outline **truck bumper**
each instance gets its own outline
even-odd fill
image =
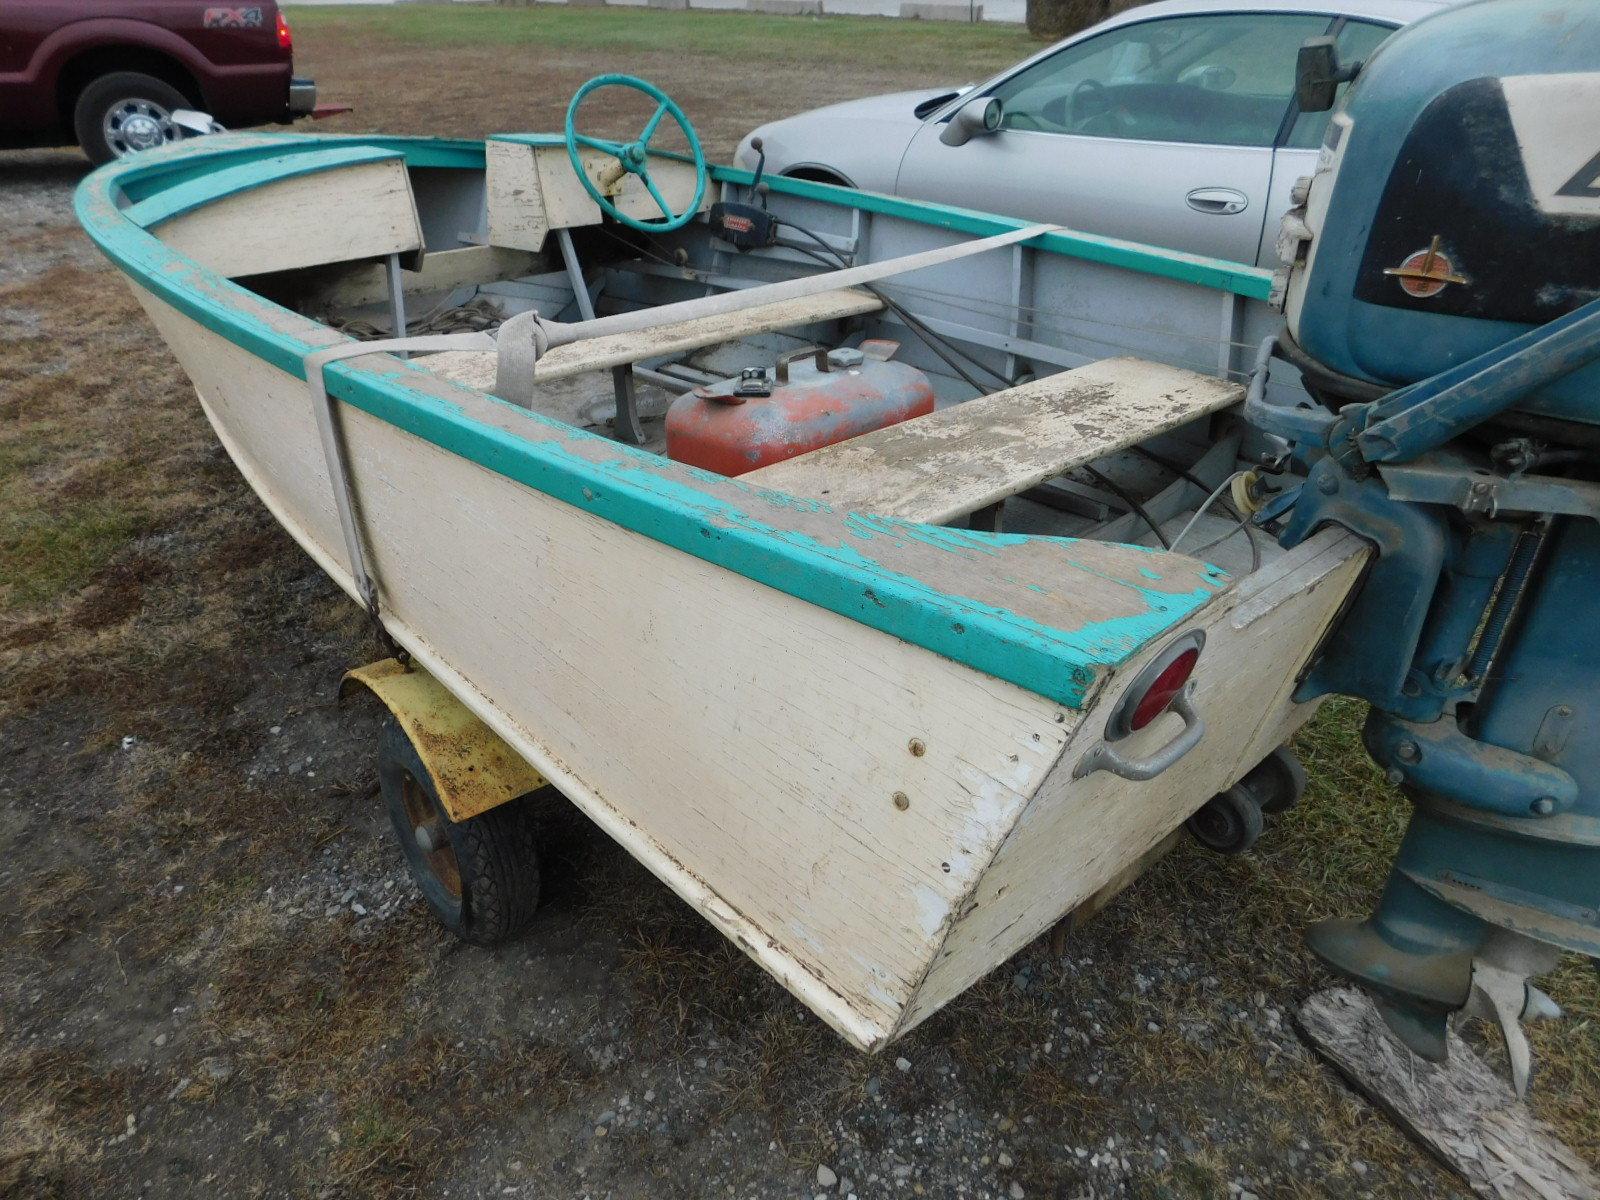
[[[291,118],[310,115],[316,107],[317,92],[315,82],[310,79],[296,77],[290,80],[288,110]]]

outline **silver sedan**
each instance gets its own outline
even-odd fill
[[[1293,97],[1297,50],[1310,37],[1333,36],[1343,63],[1364,59],[1394,30],[1454,0],[1166,0],[1130,9],[1051,47],[980,85],[881,96],[825,107],[761,126],[740,143],[738,161],[753,169],[758,159],[751,140],[760,137],[769,172],[998,213],[1235,261],[1273,266],[1276,227],[1296,179],[1311,172],[1329,113],[1299,113]]]

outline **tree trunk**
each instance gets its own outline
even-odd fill
[[[1026,21],[1030,34],[1049,40],[1056,40],[1077,32],[1104,19],[1113,14],[1135,6],[1145,0],[1027,0]]]

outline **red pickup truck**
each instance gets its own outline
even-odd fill
[[[203,110],[227,128],[291,121],[315,108],[315,85],[292,75],[292,33],[276,2],[212,4],[193,0],[0,0],[0,147],[77,143],[96,163],[182,137],[170,118],[175,109]]]

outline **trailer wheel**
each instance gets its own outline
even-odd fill
[[[1281,746],[1272,752],[1245,776],[1243,783],[1256,798],[1263,812],[1270,815],[1284,812],[1294,807],[1303,797],[1307,784],[1307,774],[1297,755],[1287,746]]]
[[[1243,853],[1253,845],[1263,831],[1264,821],[1261,807],[1249,790],[1240,783],[1217,795],[1188,819],[1185,827],[1200,844],[1217,853],[1232,855]]]
[[[540,874],[533,815],[527,797],[520,797],[460,823],[449,820],[417,751],[394,717],[386,719],[380,738],[378,770],[381,791],[410,870],[438,919],[457,936],[476,945],[493,945],[509,939],[529,925],[540,899]]]

